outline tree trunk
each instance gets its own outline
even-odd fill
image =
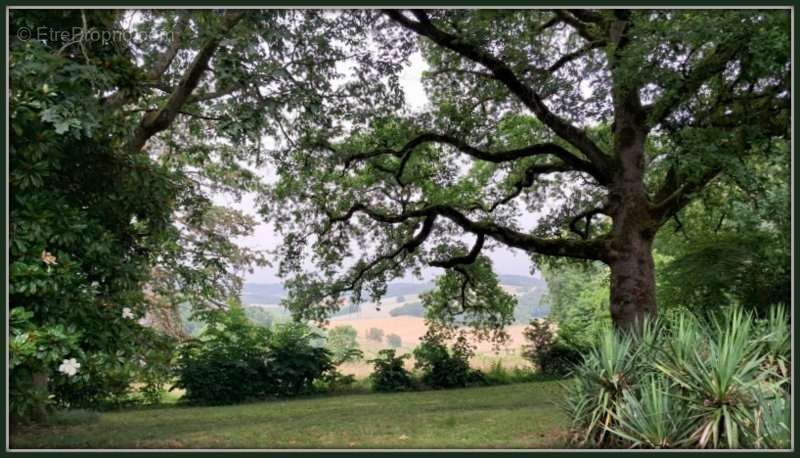
[[[611,234],[611,247],[606,261],[611,269],[610,294],[610,310],[613,322],[618,329],[636,329],[646,315],[656,313],[654,264],[652,254],[652,243],[659,226],[652,215],[647,191],[644,185],[645,156],[644,149],[647,132],[642,126],[642,111],[635,93],[620,103],[616,110],[615,143],[617,162],[612,184],[609,188],[609,208],[613,222]]]
[[[631,234],[627,238],[625,247],[618,257],[609,263],[611,272],[610,291],[610,308],[611,316],[615,326],[619,329],[630,329],[638,327],[646,315],[655,316],[657,312],[655,292],[655,275],[653,258],[651,248],[652,240],[639,234]]]

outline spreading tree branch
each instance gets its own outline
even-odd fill
[[[599,174],[605,178],[608,174],[609,167],[606,156],[588,136],[585,132],[550,111],[539,94],[527,85],[523,84],[508,65],[490,53],[456,36],[437,28],[430,20],[425,12],[420,10],[411,11],[418,20],[413,20],[397,10],[386,10],[385,14],[400,25],[422,36],[429,38],[435,43],[485,67],[494,77],[498,81],[503,84],[529,108],[536,116],[542,122],[560,137],[575,147],[593,163]]]
[[[144,116],[127,146],[129,150],[140,151],[151,137],[168,128],[172,123],[195,90],[208,67],[209,62],[218,48],[223,35],[232,29],[243,16],[243,12],[227,10],[222,19],[222,30],[207,41],[197,53],[175,89],[162,107]]]
[[[656,202],[652,210],[656,220],[662,224],[668,220],[689,203],[694,195],[702,190],[717,176],[722,172],[722,167],[718,166],[714,166],[709,168],[703,173],[694,179],[688,180],[679,185],[675,178],[665,180],[665,184],[656,194]]]
[[[432,205],[414,210],[410,210],[400,214],[393,214],[358,203],[350,208],[344,215],[331,218],[332,222],[339,222],[346,221],[357,212],[365,214],[375,221],[392,224],[402,223],[408,219],[433,216],[440,216],[448,219],[468,232],[488,236],[507,246],[545,255],[570,257],[581,259],[604,260],[606,256],[606,242],[603,237],[587,240],[575,240],[555,238],[542,238],[527,234],[508,227],[502,226],[492,221],[475,221],[469,218],[459,210],[451,206],[445,205]]]
[[[742,43],[736,39],[730,39],[719,44],[692,69],[685,78],[681,79],[675,87],[667,89],[665,93],[651,105],[646,108],[648,115],[648,125],[652,127],[662,123],[679,105],[695,95],[705,81],[723,71],[727,64],[731,60],[741,51]]]
[[[400,167],[397,172],[398,176],[402,175],[404,168],[417,146],[427,143],[434,143],[447,144],[472,157],[489,162],[496,163],[510,162],[529,157],[545,155],[552,155],[564,161],[563,171],[570,170],[587,172],[600,182],[605,177],[593,164],[576,156],[556,143],[544,143],[532,145],[522,148],[504,151],[492,152],[481,150],[470,145],[460,139],[447,135],[432,133],[423,133],[410,140],[400,150],[380,149],[348,156],[344,160],[345,168],[355,161],[361,161],[383,155],[392,155],[401,159]],[[329,145],[324,145],[329,149],[334,149]]]
[[[429,265],[436,267],[447,268],[454,268],[461,265],[466,265],[474,263],[482,249],[485,241],[485,234],[478,234],[475,243],[469,253],[465,256],[452,257],[444,260],[437,260],[429,262]]]
[[[602,208],[594,208],[580,213],[573,217],[569,224],[570,230],[580,236],[584,240],[588,240],[591,234],[590,230],[592,218],[596,215],[601,214],[605,214],[606,209]],[[582,230],[578,225],[579,221],[583,219],[584,221],[584,227]]]

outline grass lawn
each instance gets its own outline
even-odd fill
[[[103,413],[93,419],[66,425],[18,429],[12,432],[10,448],[550,448],[563,446],[566,419],[554,403],[561,397],[560,383],[553,381],[536,382],[503,386],[393,394],[353,394],[218,407],[168,407]]]

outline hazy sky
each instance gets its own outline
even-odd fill
[[[411,56],[409,65],[405,68],[401,75],[401,83],[406,94],[406,103],[413,109],[418,110],[423,108],[428,102],[421,80],[421,74],[428,67],[419,52]],[[505,248],[496,248],[492,251],[487,253],[493,261],[495,270],[499,274],[507,274],[526,275],[530,274],[531,264],[528,257],[524,252]],[[242,244],[250,247],[262,249],[272,249],[282,243],[281,237],[266,223],[261,223],[256,227],[255,232],[252,236],[240,240]],[[257,268],[252,274],[245,275],[246,281],[260,283],[269,283],[281,281],[276,275],[276,268]],[[230,202],[220,197],[220,203],[231,205],[257,217],[254,196],[248,195],[239,203]],[[524,215],[520,222],[526,228],[532,226],[536,218],[532,215]],[[426,279],[430,279],[441,273],[440,269],[432,268],[425,272]],[[404,281],[416,281],[413,277],[407,276]],[[468,244],[474,238],[470,236]]]

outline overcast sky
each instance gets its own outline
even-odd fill
[[[419,53],[415,53],[401,75],[401,83],[406,94],[406,102],[412,109],[419,110],[425,107],[428,102],[421,80],[421,74],[428,67]],[[522,251],[503,248],[497,248],[487,253],[493,261],[496,273],[503,274],[528,275],[531,269],[531,264],[527,255]],[[282,243],[281,237],[273,231],[271,225],[263,222],[257,226],[253,235],[246,238],[240,239],[241,244],[254,248],[263,249],[272,249]],[[253,273],[245,276],[246,282],[261,283],[271,283],[281,281],[276,275],[276,268],[265,267],[256,269]],[[236,207],[254,216],[261,222],[256,213],[255,196],[247,195],[238,203],[228,201],[220,197],[220,203]],[[535,217],[531,215],[526,215],[520,220],[524,227],[530,227],[535,221]],[[439,269],[431,268],[425,272],[425,279],[430,280],[442,271]],[[417,281],[414,277],[408,276],[403,281]]]

